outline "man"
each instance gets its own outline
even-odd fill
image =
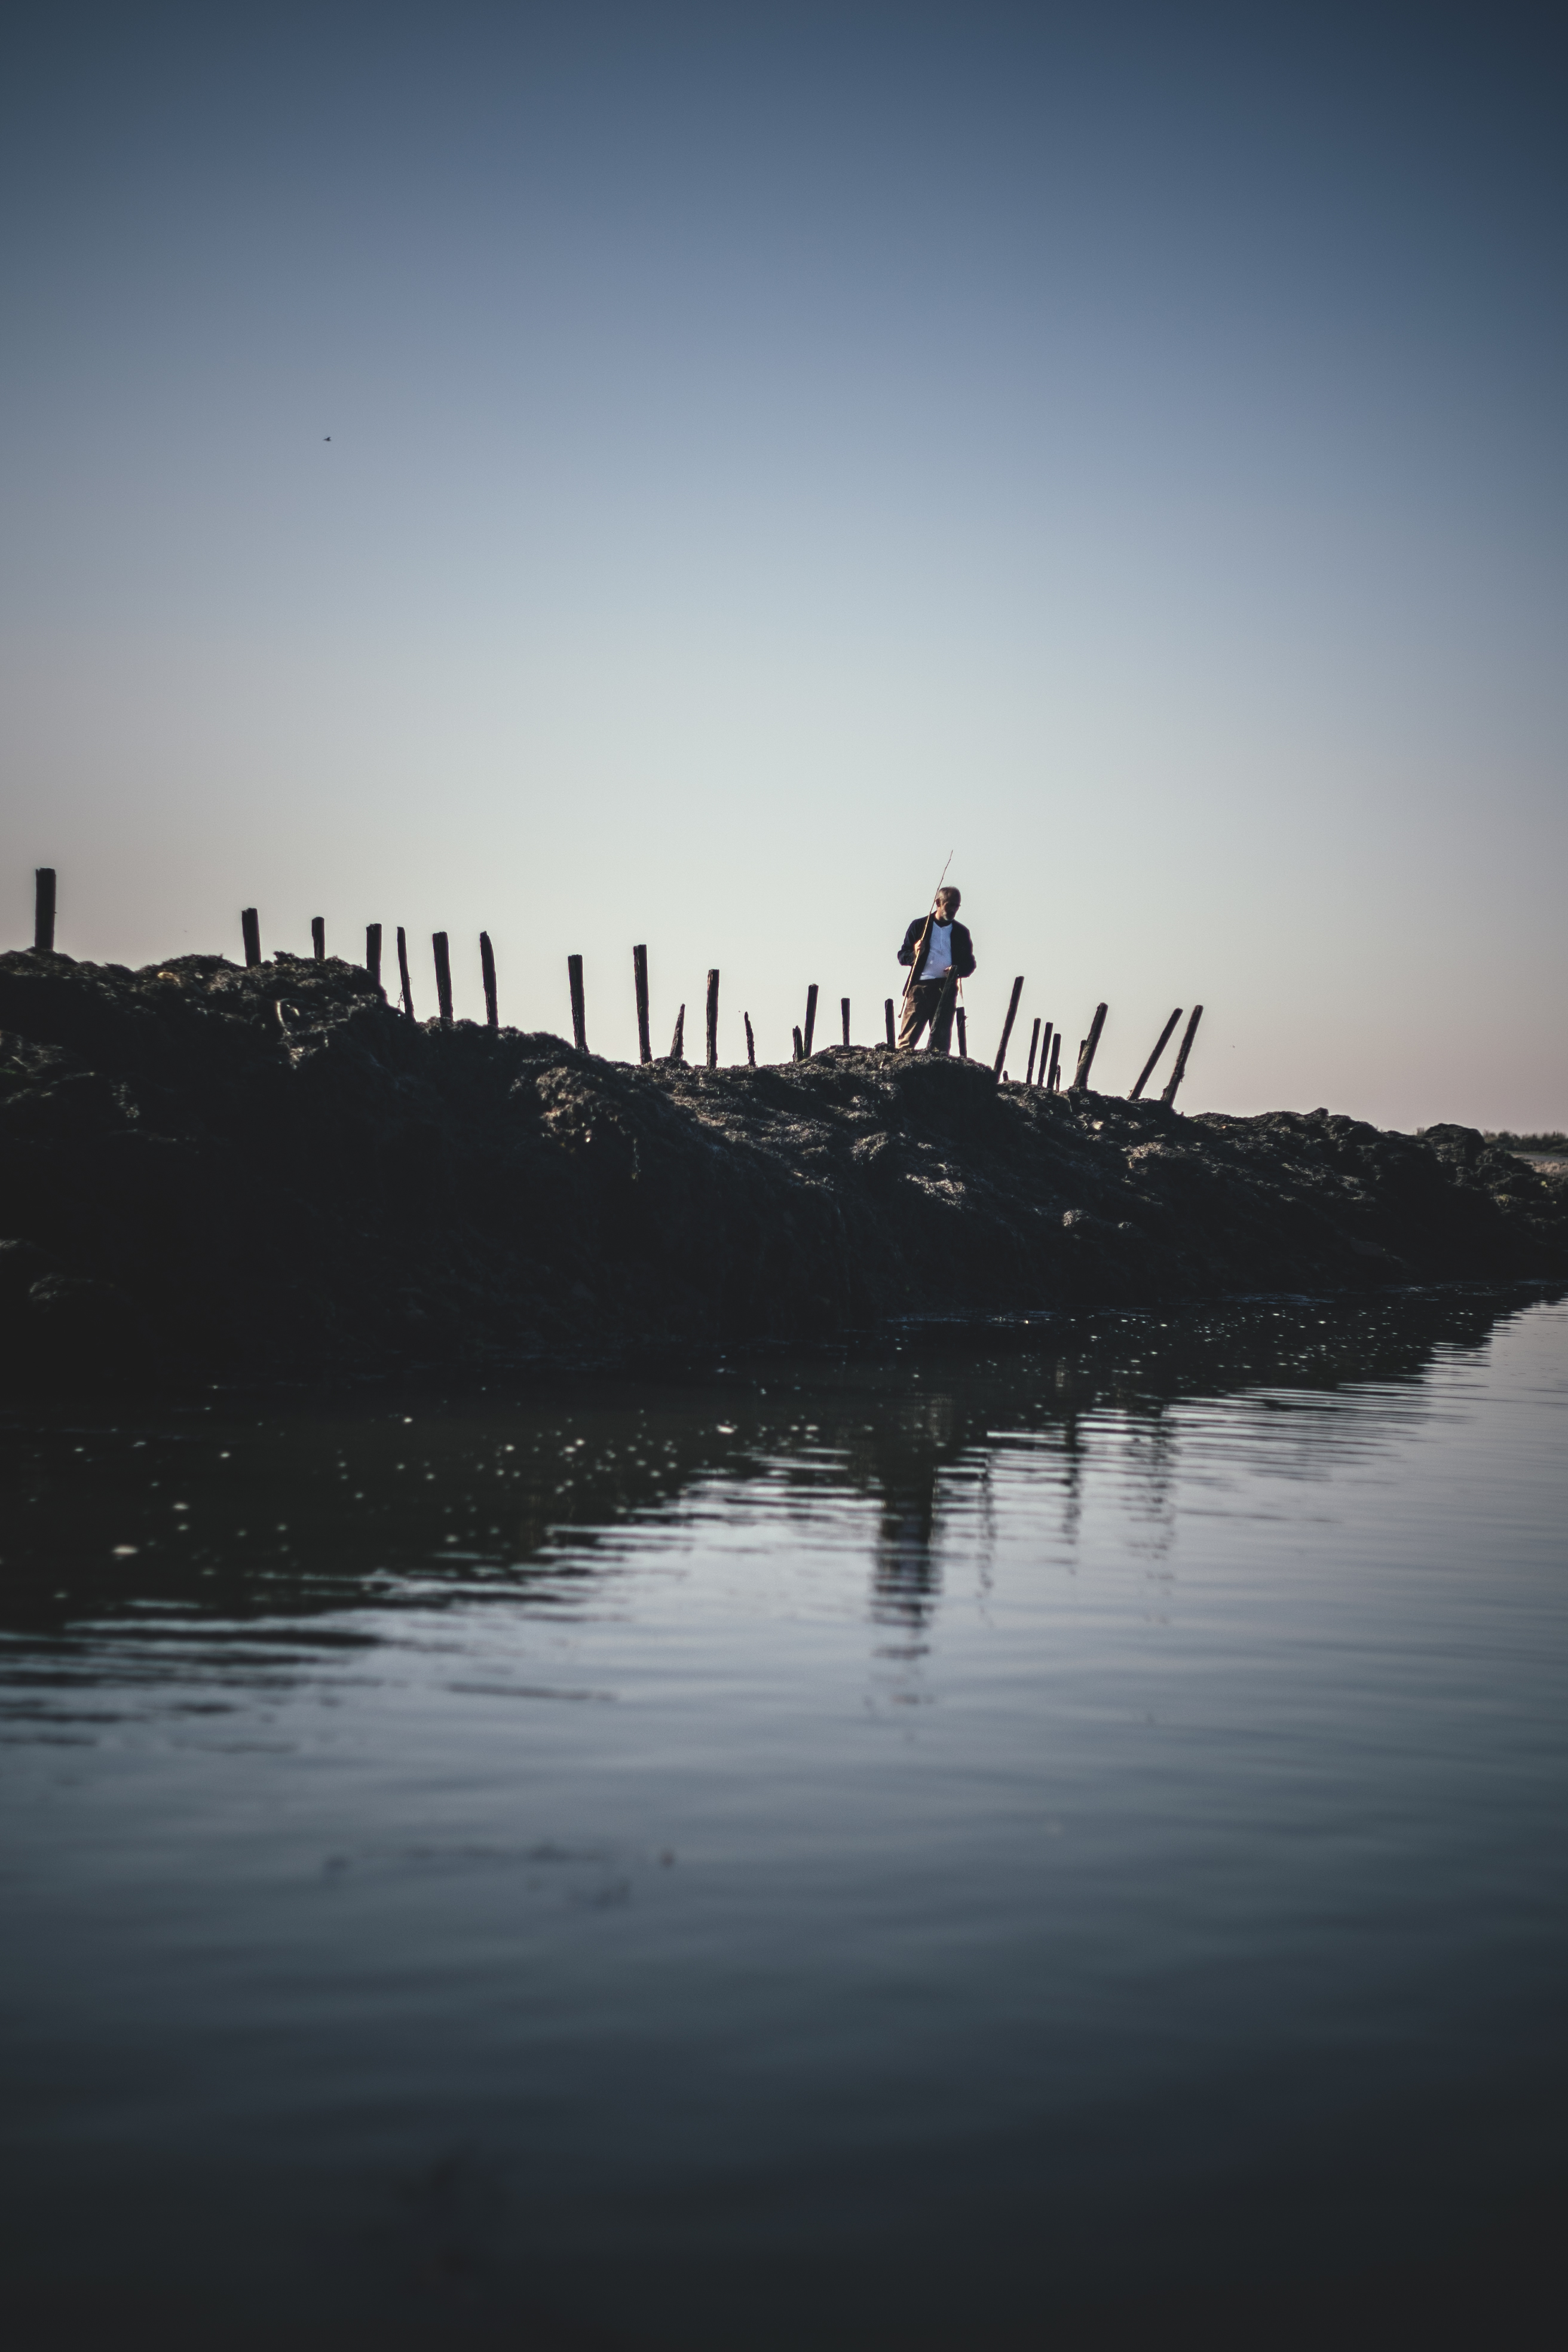
[[[950,1051],[958,982],[974,972],[975,963],[970,932],[955,918],[962,896],[958,888],[946,885],[937,895],[925,953],[904,1003],[898,1043],[900,1050],[912,1050],[929,1023],[931,1031],[929,1051],[946,1055]],[[901,965],[912,967],[925,929],[925,919],[916,919],[910,926],[898,958]]]

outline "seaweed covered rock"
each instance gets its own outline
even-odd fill
[[[984,1065],[847,1048],[757,1070],[626,1066],[581,1054],[552,1035],[409,1023],[357,967],[280,956],[252,971],[194,955],[136,972],[16,952],[0,957],[0,1330],[12,1379],[151,1365],[270,1374],[425,1363],[602,1356],[645,1340],[798,1339],[909,1313],[968,1313],[1211,1295],[1568,1275],[1568,1190],[1466,1129],[1436,1129],[1420,1141],[1324,1113],[1185,1118],[1159,1105],[999,1086]]]

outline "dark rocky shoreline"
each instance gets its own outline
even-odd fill
[[[1434,1128],[1419,1140],[1327,1113],[1185,1117],[1157,1105],[997,1086],[984,1066],[849,1048],[752,1071],[619,1065],[580,1054],[554,1036],[407,1023],[356,967],[280,957],[249,971],[212,957],[185,957],[139,972],[21,951],[0,956],[0,1324],[9,1382],[168,1372],[260,1378],[608,1359],[639,1344],[816,1339],[892,1317],[1174,1302],[1240,1293],[1363,1291],[1386,1285],[1568,1278],[1568,1180],[1543,1177],[1461,1127]]]

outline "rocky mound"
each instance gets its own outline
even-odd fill
[[[999,1086],[984,1066],[848,1048],[758,1070],[629,1066],[579,1054],[554,1036],[409,1024],[355,967],[279,957],[251,971],[201,956],[136,972],[35,953],[0,955],[0,1330],[13,1379],[155,1367],[243,1375],[600,1356],[644,1340],[805,1339],[901,1314],[960,1314],[1270,1291],[1568,1275],[1568,1190],[1461,1128],[1432,1129],[1420,1141],[1328,1114],[1186,1118],[1155,1105]]]

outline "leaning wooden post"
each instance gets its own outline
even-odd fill
[[[1178,1007],[1173,1013],[1164,1025],[1153,1048],[1130,1093],[1129,1099],[1134,1101],[1140,1099],[1146,1084],[1181,1016],[1182,1008]]]
[[[374,984],[379,989],[381,985],[382,940],[382,926],[378,923],[366,925],[365,969]]]
[[[1053,1042],[1051,1064],[1047,1088],[1054,1093],[1059,1091],[1061,1050],[1061,1034],[1058,1029]]]
[[[442,1027],[450,1026],[453,1018],[451,982],[447,933],[442,931],[434,934],[432,940],[437,980],[439,1018]]]
[[[312,953],[314,961],[322,962],[326,958],[324,917],[311,918]]]
[[[685,1060],[684,1048],[684,1016],[685,1007],[683,1003],[679,1009],[668,1058],[671,1063],[683,1064]]]
[[[1048,1019],[1045,1023],[1037,1067],[1035,1083],[1037,1088],[1044,1088],[1047,1082],[1047,1066],[1052,1045],[1054,1024]]]
[[[36,872],[35,952],[50,953],[54,951],[56,919],[56,869],[39,867]]]
[[[1097,1006],[1088,1036],[1081,1045],[1078,1063],[1070,1091],[1087,1090],[1090,1072],[1107,1014],[1107,1005],[1103,1002]]]
[[[792,1030],[795,1061],[798,1063],[805,1059],[805,1052],[801,1030],[797,1024]]]
[[[1037,1015],[1033,1023],[1028,1052],[1025,1083],[1026,1087],[1033,1085],[1036,1056],[1040,1034],[1041,1023]]]
[[[1185,1031],[1172,1076],[1160,1098],[1166,1107],[1172,1105],[1184,1074],[1188,1058],[1204,1008],[1201,1003],[1194,1008]]]
[[[744,1012],[743,1018],[747,1047],[747,1055],[748,1066],[755,1068],[756,1065],[754,1037],[749,1013]]]
[[[401,996],[404,1013],[411,1022],[415,1018],[405,928],[399,925],[396,929],[396,949],[399,970]]]
[[[809,1058],[812,1052],[818,993],[818,984],[811,983],[808,987],[804,1035],[804,1058]]]
[[[633,946],[634,978],[640,1064],[649,1064],[653,1060],[649,1030],[647,950],[645,944]]]
[[[258,910],[252,908],[242,910],[241,920],[244,954],[247,969],[259,966],[262,961],[260,943]]]
[[[968,1060],[967,1047],[966,1015],[965,1009],[961,1003],[956,1010],[956,1023],[960,1059]]]
[[[1000,1080],[1009,1040],[1014,1024],[1025,979],[1020,975],[1015,979],[1002,1035],[994,1064],[994,1074]]]
[[[718,1067],[718,1021],[720,974],[719,969],[711,969],[707,975],[706,1027],[707,1067],[712,1071]]]
[[[487,1026],[492,1031],[499,1030],[499,1013],[495,964],[492,945],[488,932],[481,931],[479,938],[481,973],[486,1009]]]
[[[895,1047],[896,1042],[894,1017],[894,1000],[890,998],[885,999],[885,1015],[886,1043],[889,1048]]]
[[[584,1053],[588,1050],[585,1031],[585,1011],[582,955],[568,956],[568,971],[574,1044],[578,1051]]]

